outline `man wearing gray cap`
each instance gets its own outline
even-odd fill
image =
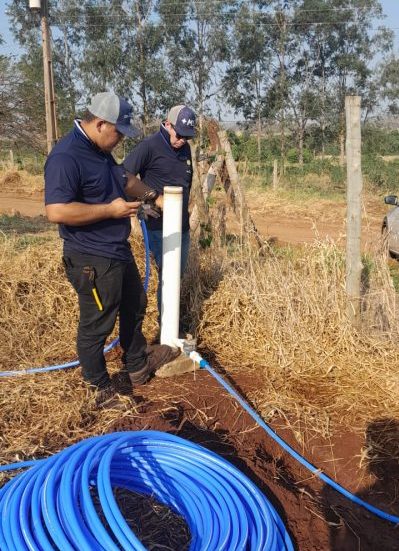
[[[152,198],[158,207],[162,208],[162,200],[155,191],[119,166],[110,153],[125,136],[134,137],[139,133],[131,124],[132,108],[126,100],[112,93],[104,92],[94,96],[83,119],[75,121],[74,129],[57,144],[49,155],[45,167],[45,194],[46,214],[49,220],[59,224],[60,237],[64,240],[63,261],[68,279],[78,294],[80,315],[77,339],[77,349],[83,377],[96,392],[96,402],[101,407],[118,405],[118,388],[111,382],[106,366],[103,350],[105,342],[113,329],[119,313],[119,332],[127,381],[134,385],[144,384],[160,366],[176,357],[177,351],[167,346],[148,347],[141,329],[146,308],[146,297],[128,239],[131,227],[130,217],[135,216],[144,199]],[[157,208],[149,212],[157,217]],[[130,202],[127,196],[137,198]]]
[[[170,109],[166,121],[161,124],[159,131],[140,142],[127,157],[123,163],[125,167],[131,174],[140,175],[140,179],[161,195],[165,186],[182,186],[183,192],[181,270],[183,274],[187,261],[190,241],[188,205],[193,175],[191,153],[188,141],[195,136],[195,130],[196,116],[194,111],[186,105],[177,105]],[[149,218],[146,222],[148,234],[149,245],[158,269],[158,287],[157,294],[159,315],[161,311],[162,253],[162,215],[158,218]]]

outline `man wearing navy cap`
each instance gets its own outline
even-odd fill
[[[68,279],[78,294],[80,313],[77,341],[77,349],[83,377],[96,392],[97,405],[112,407],[118,403],[117,388],[111,382],[106,366],[103,350],[106,339],[112,331],[119,314],[119,332],[127,381],[134,385],[144,384],[160,366],[176,357],[176,351],[166,346],[148,347],[142,331],[142,324],[146,308],[146,297],[128,239],[131,227],[130,218],[136,215],[142,201],[150,196],[161,209],[162,201],[155,191],[119,166],[110,153],[125,136],[134,137],[139,133],[131,124],[132,108],[126,100],[112,93],[104,92],[94,96],[83,119],[75,121],[74,129],[57,144],[49,155],[45,167],[45,194],[46,214],[49,220],[59,224],[60,237],[64,240],[63,261]],[[139,200],[130,201],[128,196]]]
[[[195,130],[196,116],[194,111],[186,105],[178,105],[171,108],[165,122],[161,124],[159,131],[140,142],[127,157],[123,163],[125,167],[131,174],[140,175],[140,179],[162,196],[164,186],[181,186],[183,190],[181,272],[183,273],[187,262],[190,240],[188,206],[193,172],[190,146],[187,141],[195,136]],[[155,260],[158,270],[158,287],[157,296],[159,313],[161,312],[162,252],[162,215],[158,218],[149,218],[146,222],[150,248]]]

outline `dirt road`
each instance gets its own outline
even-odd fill
[[[259,206],[252,195],[248,195],[248,201],[254,221],[261,235],[281,243],[289,243],[293,244],[310,243],[319,240],[344,241],[345,231],[345,203],[318,202],[300,207],[296,205],[291,206],[279,201],[272,205],[269,200],[263,200],[263,204]],[[0,213],[14,214],[18,212],[25,216],[36,216],[45,214],[43,197],[39,195],[31,197],[2,192],[0,196]],[[381,200],[377,199],[369,199],[365,204],[362,237],[363,246],[368,249],[376,245],[380,237],[381,224],[386,209]]]
[[[0,193],[0,214],[14,214],[18,212],[25,216],[36,216],[45,214],[44,203],[42,197],[26,197],[12,194]]]

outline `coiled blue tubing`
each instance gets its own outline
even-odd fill
[[[60,364],[40,367],[35,367],[18,370],[8,371],[0,371],[0,377],[14,377],[28,374],[43,373],[65,369],[79,366],[80,364],[78,360],[73,360],[73,361]],[[144,221],[140,219],[140,223],[143,235],[145,254],[145,273],[143,285],[146,292],[148,289],[150,274],[150,253],[147,229]],[[106,353],[113,349],[119,342],[119,336],[110,343],[104,347],[104,353]]]
[[[119,432],[89,438],[69,447],[47,459],[23,462],[0,467],[0,471],[29,468],[7,482],[0,491],[0,550],[5,551],[75,551],[119,550],[146,551],[144,547],[129,527],[118,506],[113,491],[117,487],[153,497],[184,517],[191,534],[190,551],[292,551],[294,547],[285,526],[273,506],[258,488],[240,471],[218,455],[196,444],[170,434],[156,431],[138,431],[134,432]],[[103,514],[109,527],[106,531],[93,504],[93,491],[96,491]]]

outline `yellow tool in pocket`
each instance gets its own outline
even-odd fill
[[[94,267],[90,266],[85,266],[83,269],[83,273],[87,276],[91,286],[91,291],[99,311],[103,311],[104,309],[102,304],[97,290],[95,284],[95,271]]]

